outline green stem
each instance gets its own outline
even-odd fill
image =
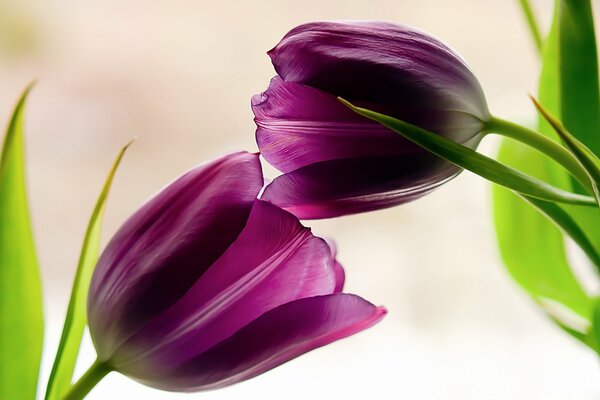
[[[559,143],[535,131],[512,122],[492,116],[488,121],[485,128],[486,132],[499,134],[514,139],[530,146],[536,149],[551,158],[567,170],[590,194],[594,194],[594,189],[587,172],[580,163],[575,156]]]
[[[63,398],[63,400],[80,400],[85,398],[85,397],[111,370],[106,363],[96,360],[92,365],[70,389]]]
[[[539,55],[541,56],[543,48],[543,41],[540,29],[535,16],[533,12],[532,8],[528,0],[519,0],[520,5],[526,20],[533,40]]]

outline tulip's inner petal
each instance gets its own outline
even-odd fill
[[[336,160],[313,164],[280,176],[273,180],[265,190],[261,198],[289,211],[301,219],[312,219],[327,218],[385,208],[411,201],[428,193],[460,172],[458,168],[445,162],[433,155],[426,154],[413,157],[408,156],[349,159]]]
[[[150,373],[139,381],[150,386],[166,390],[181,391],[193,391],[214,389],[230,385],[256,376],[303,354],[371,327],[383,318],[386,313],[385,308],[377,307],[357,296],[346,294],[335,294],[302,299],[282,305],[266,313],[211,349],[172,370],[165,370],[155,374]]]
[[[289,172],[313,163],[343,158],[370,157],[388,155],[406,155],[428,154],[424,150],[383,125],[360,116],[341,103],[335,96],[308,86],[294,82],[285,82],[278,76],[271,80],[269,88],[263,93],[253,97],[252,106],[257,127],[256,134],[257,143],[262,154],[270,163],[283,172]],[[472,139],[474,135],[482,130],[482,122],[468,113],[431,109],[432,105],[428,104],[416,110],[406,104],[400,109],[404,119],[435,132],[444,132],[446,136],[463,143]],[[358,100],[357,105],[380,111],[381,107]],[[398,108],[387,112],[390,115],[399,115]]]
[[[110,242],[100,258],[92,279],[88,304],[89,322],[94,341],[100,357],[108,358],[117,346],[154,316],[172,306],[205,272],[238,237],[244,226],[263,183],[262,173],[258,155],[242,152],[226,156],[192,170],[175,181],[148,202],[127,220]]]
[[[257,126],[256,137],[261,154],[273,165],[283,172],[289,172],[312,163],[342,158],[351,158],[367,156],[408,154],[425,152],[388,128],[355,113],[345,106],[335,97],[322,91],[294,82],[285,82],[275,76],[266,92],[253,97],[252,104]]]
[[[301,298],[334,293],[338,285],[340,267],[333,257],[331,249],[324,240],[313,236],[293,215],[263,201],[256,201],[246,226],[238,238],[178,303],[161,315],[156,317],[120,348],[111,361],[122,371],[136,377],[144,377],[147,368],[168,370],[177,366],[216,345],[264,313],[282,304]]]
[[[469,113],[484,121],[489,115],[483,92],[476,78],[460,57],[437,39],[411,27],[385,22],[316,22],[302,25],[289,32],[269,54],[277,73],[286,81],[298,82],[353,101],[363,101],[384,107],[374,110],[392,115],[429,129],[428,125],[423,125],[403,110],[427,108],[433,105],[439,108]]]

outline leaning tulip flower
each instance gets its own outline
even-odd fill
[[[323,239],[314,236],[291,214],[267,202],[255,199],[264,184],[258,155],[241,152],[232,154],[192,170],[171,184],[129,218],[112,239],[101,256],[93,275],[88,298],[89,329],[99,358],[80,384],[79,393],[86,393],[105,373],[114,370],[149,386],[170,391],[196,391],[223,387],[254,377],[304,353],[370,327],[383,317],[386,311],[354,295],[341,293],[345,273],[335,258],[335,248]]]
[[[267,161],[284,173],[268,186],[262,198],[280,206],[301,218],[324,218],[384,208],[407,202],[424,195],[458,174],[460,169],[432,155],[386,127],[357,115],[337,100],[340,96],[353,104],[404,120],[472,148],[476,147],[489,114],[483,92],[476,78],[461,58],[439,40],[407,26],[382,22],[316,22],[302,25],[291,30],[269,54],[277,74],[266,91],[251,98],[257,127],[256,136],[261,153]]]

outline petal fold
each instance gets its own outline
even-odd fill
[[[271,81],[269,88],[263,93],[253,97],[252,106],[257,127],[256,134],[257,143],[261,153],[268,162],[283,172],[289,172],[312,163],[342,158],[352,158],[370,156],[408,154],[413,153],[424,154],[425,152],[388,128],[358,115],[339,102],[336,97],[322,91],[294,82],[286,82],[276,76]]]
[[[274,204],[292,213],[301,219],[312,219],[327,218],[385,208],[409,202],[430,192],[458,174],[460,170],[454,166],[445,162],[433,155],[426,154],[412,157],[408,156],[364,158],[335,160],[312,164],[275,178],[266,188],[261,198]]]

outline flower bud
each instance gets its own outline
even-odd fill
[[[315,236],[291,214],[269,203],[255,199],[264,184],[257,154],[235,153],[192,170],[167,187],[129,218],[114,236],[101,256],[93,275],[88,300],[88,315],[90,332],[101,363],[151,387],[175,391],[195,391],[222,387],[253,377],[304,353],[367,328],[381,319],[386,311],[356,296],[340,293],[344,282],[343,268],[336,260],[334,246]]]
[[[255,115],[257,143],[262,154],[268,162],[284,173],[268,186],[262,198],[292,212],[300,218],[324,218],[379,209],[407,202],[428,193],[459,173],[458,168],[434,156],[387,128],[354,113],[338,101],[337,97],[342,97],[355,105],[392,116],[444,136],[472,148],[478,145],[484,123],[490,116],[481,87],[472,72],[460,57],[437,39],[407,26],[381,22],[316,22],[302,25],[291,30],[269,54],[277,73],[266,91],[252,97],[252,108]]]

